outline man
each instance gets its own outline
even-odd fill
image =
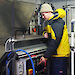
[[[70,53],[70,49],[68,36],[67,27],[65,24],[65,23],[62,18],[66,15],[65,11],[62,9],[57,9],[54,13],[50,5],[46,3],[42,5],[41,6],[40,12],[42,16],[42,19],[43,17],[46,21],[47,19],[49,23],[49,25],[46,25],[45,29],[44,27],[44,32],[43,33],[44,37],[48,39],[48,47],[43,57],[40,58],[40,62],[45,62],[47,59],[48,63],[48,75],[67,75],[67,66],[66,59],[69,57]]]

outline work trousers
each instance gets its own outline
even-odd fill
[[[67,73],[67,69],[68,57],[52,57],[48,59],[47,64],[47,69],[48,75],[69,75]]]

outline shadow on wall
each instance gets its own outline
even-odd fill
[[[33,13],[35,8],[35,4],[23,2],[24,1],[18,1],[14,0],[16,1],[14,2],[7,0],[0,0],[0,48],[1,46],[3,51],[4,51],[3,48],[4,50],[4,45],[6,40],[10,37],[12,36],[10,35],[14,36],[16,29],[17,28],[22,28],[26,31],[28,28],[30,19],[31,19]],[[1,47],[0,49],[0,51],[1,51]],[[1,54],[2,52],[0,52]]]

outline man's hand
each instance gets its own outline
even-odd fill
[[[40,63],[39,64],[43,62],[46,62],[48,60],[42,56],[40,59]]]
[[[44,36],[46,38],[48,38],[48,33],[45,33]]]

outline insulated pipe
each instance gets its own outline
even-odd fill
[[[71,22],[71,75],[74,75],[74,25],[75,19],[72,19]]]
[[[10,48],[11,50],[15,48],[14,47],[13,42],[17,41],[13,38],[10,38],[6,41],[5,46],[5,52],[9,52],[8,45],[8,43],[11,43],[11,47]]]

